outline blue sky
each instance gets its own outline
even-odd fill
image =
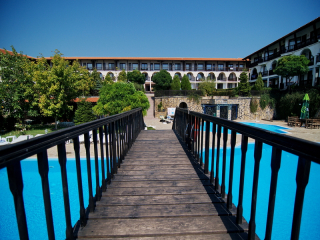
[[[66,56],[115,57],[228,57],[234,58],[244,57],[288,33],[320,16],[320,0],[291,1],[285,0],[252,1],[246,0],[157,0],[128,0],[117,1],[101,0],[90,1],[74,0],[53,1],[41,0],[0,0],[0,33],[0,48],[11,50],[11,44],[19,52],[35,57],[42,55],[48,57],[53,55],[53,51],[57,49]]]

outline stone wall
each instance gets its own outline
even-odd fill
[[[203,113],[202,104],[220,104],[218,105],[229,104],[238,105],[238,116],[237,120],[259,120],[264,119],[271,120],[275,115],[275,110],[268,105],[263,111],[258,103],[258,108],[256,113],[252,114],[250,111],[250,107],[251,97],[230,98],[226,96],[220,96],[202,97],[198,103],[187,97],[178,96],[176,97],[155,97],[155,117],[159,118],[160,115],[167,116],[167,108],[174,108],[179,106],[183,102],[187,104],[189,110],[198,112]],[[164,112],[158,112],[158,106],[162,101]],[[258,102],[261,98],[257,98]]]

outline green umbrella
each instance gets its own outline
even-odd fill
[[[310,100],[308,94],[305,94],[305,95],[303,99],[303,106],[302,104],[300,119],[308,119],[309,117],[309,102]]]

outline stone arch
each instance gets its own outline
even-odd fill
[[[224,81],[226,80],[226,76],[224,72],[221,72],[218,76],[217,80]]]
[[[201,72],[200,71],[197,75],[197,76],[196,80],[199,81],[203,80],[204,78],[205,80],[204,74]]]
[[[215,74],[212,72],[211,71],[208,75],[207,79],[210,80],[215,80]]]
[[[188,108],[188,107],[187,103],[183,102],[182,101],[179,105],[179,108]]]
[[[187,76],[191,82],[192,80],[193,82],[194,78],[193,73],[192,72],[189,72],[188,71]]]
[[[142,72],[142,73],[145,77],[145,81],[148,81],[148,73],[146,72]]]
[[[174,75],[174,76],[178,76],[181,81],[181,79],[182,77],[180,72],[176,72]]]
[[[228,80],[231,81],[236,81],[237,79],[236,74],[233,72],[229,74]]]
[[[251,77],[251,81],[253,79],[257,79],[258,75],[257,69],[255,67],[252,71]]]
[[[312,54],[311,50],[308,48],[302,50],[300,55],[304,55],[308,60],[309,58],[310,63],[309,61],[309,66],[312,65],[314,65],[314,56]]]

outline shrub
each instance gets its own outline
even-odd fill
[[[266,106],[270,105],[272,107],[276,106],[275,105],[275,99],[271,98],[269,94],[262,94],[260,98],[260,106],[262,110],[265,109]]]
[[[256,113],[258,108],[258,100],[256,98],[252,98],[250,102],[250,112],[252,113]]]
[[[184,75],[181,80],[181,90],[191,90],[191,84],[189,79],[187,75]]]
[[[214,81],[204,81],[200,83],[198,88],[200,91],[201,89],[204,95],[205,95],[205,94],[209,96],[212,96],[216,90],[216,85]]]
[[[87,102],[86,99],[82,99],[77,105],[78,107],[75,113],[74,123],[77,125],[95,120],[96,118],[96,117],[93,113],[92,108],[92,104],[91,102]]]

